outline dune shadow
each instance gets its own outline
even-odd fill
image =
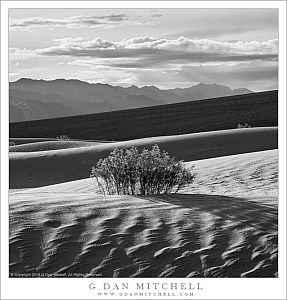
[[[197,211],[211,213],[216,216],[226,219],[229,219],[240,223],[245,226],[253,226],[268,230],[277,230],[278,224],[278,213],[277,204],[273,206],[261,203],[244,198],[219,195],[197,194],[171,194],[167,195],[140,196],[152,202],[163,202],[193,210],[195,212]]]

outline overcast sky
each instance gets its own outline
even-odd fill
[[[9,15],[10,81],[14,81],[22,77],[37,79],[73,78],[94,83],[98,82],[124,86],[137,85],[137,86],[154,85],[160,88],[189,87],[199,82],[224,84],[232,88],[245,87],[255,91],[277,89],[278,47],[278,9],[9,9]]]

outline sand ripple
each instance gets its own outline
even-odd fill
[[[270,201],[276,203],[276,199],[271,197],[258,201],[253,197],[238,198],[214,195],[188,194],[152,197],[103,196],[87,195],[63,195],[55,196],[19,193],[10,196],[10,276],[16,277],[20,274],[32,274],[36,277],[155,277],[276,277],[278,268],[277,211],[276,205],[269,205]]]

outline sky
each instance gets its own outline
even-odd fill
[[[236,88],[244,87],[256,91],[278,89],[278,9],[193,9],[188,9],[9,9],[9,80],[14,81],[23,78],[51,80],[59,78],[76,79],[93,83],[105,83],[117,86],[140,86],[153,85],[162,89],[190,87],[198,83],[214,83]]]

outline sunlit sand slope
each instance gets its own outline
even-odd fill
[[[238,196],[242,195],[257,196],[278,196],[278,149],[263,151],[243,154],[221,157],[186,163],[187,168],[194,165],[194,171],[197,175],[194,184],[187,187],[180,191],[183,193],[196,193],[229,195]]]
[[[80,179],[89,177],[90,169],[99,159],[107,156],[115,147],[127,147],[136,146],[140,148],[147,147],[157,144],[163,149],[167,150],[170,154],[178,159],[189,161],[249,152],[268,150],[277,148],[277,127],[263,127],[259,128],[238,129],[173,136],[166,136],[150,138],[121,142],[103,144],[95,146],[70,149],[65,149],[54,151],[43,151],[27,153],[10,153],[9,159],[10,165],[10,177],[9,175],[10,188],[18,188],[37,187]]]
[[[278,197],[278,149],[264,151],[256,152],[214,158],[185,163],[187,168],[193,167],[193,171],[196,175],[194,183],[180,190],[180,193],[196,193],[235,196],[267,196]],[[93,194],[97,195],[101,193],[98,191],[95,179],[89,178],[84,179],[57,184],[36,188],[21,190],[11,190],[11,194],[19,192],[23,193],[48,194]]]

